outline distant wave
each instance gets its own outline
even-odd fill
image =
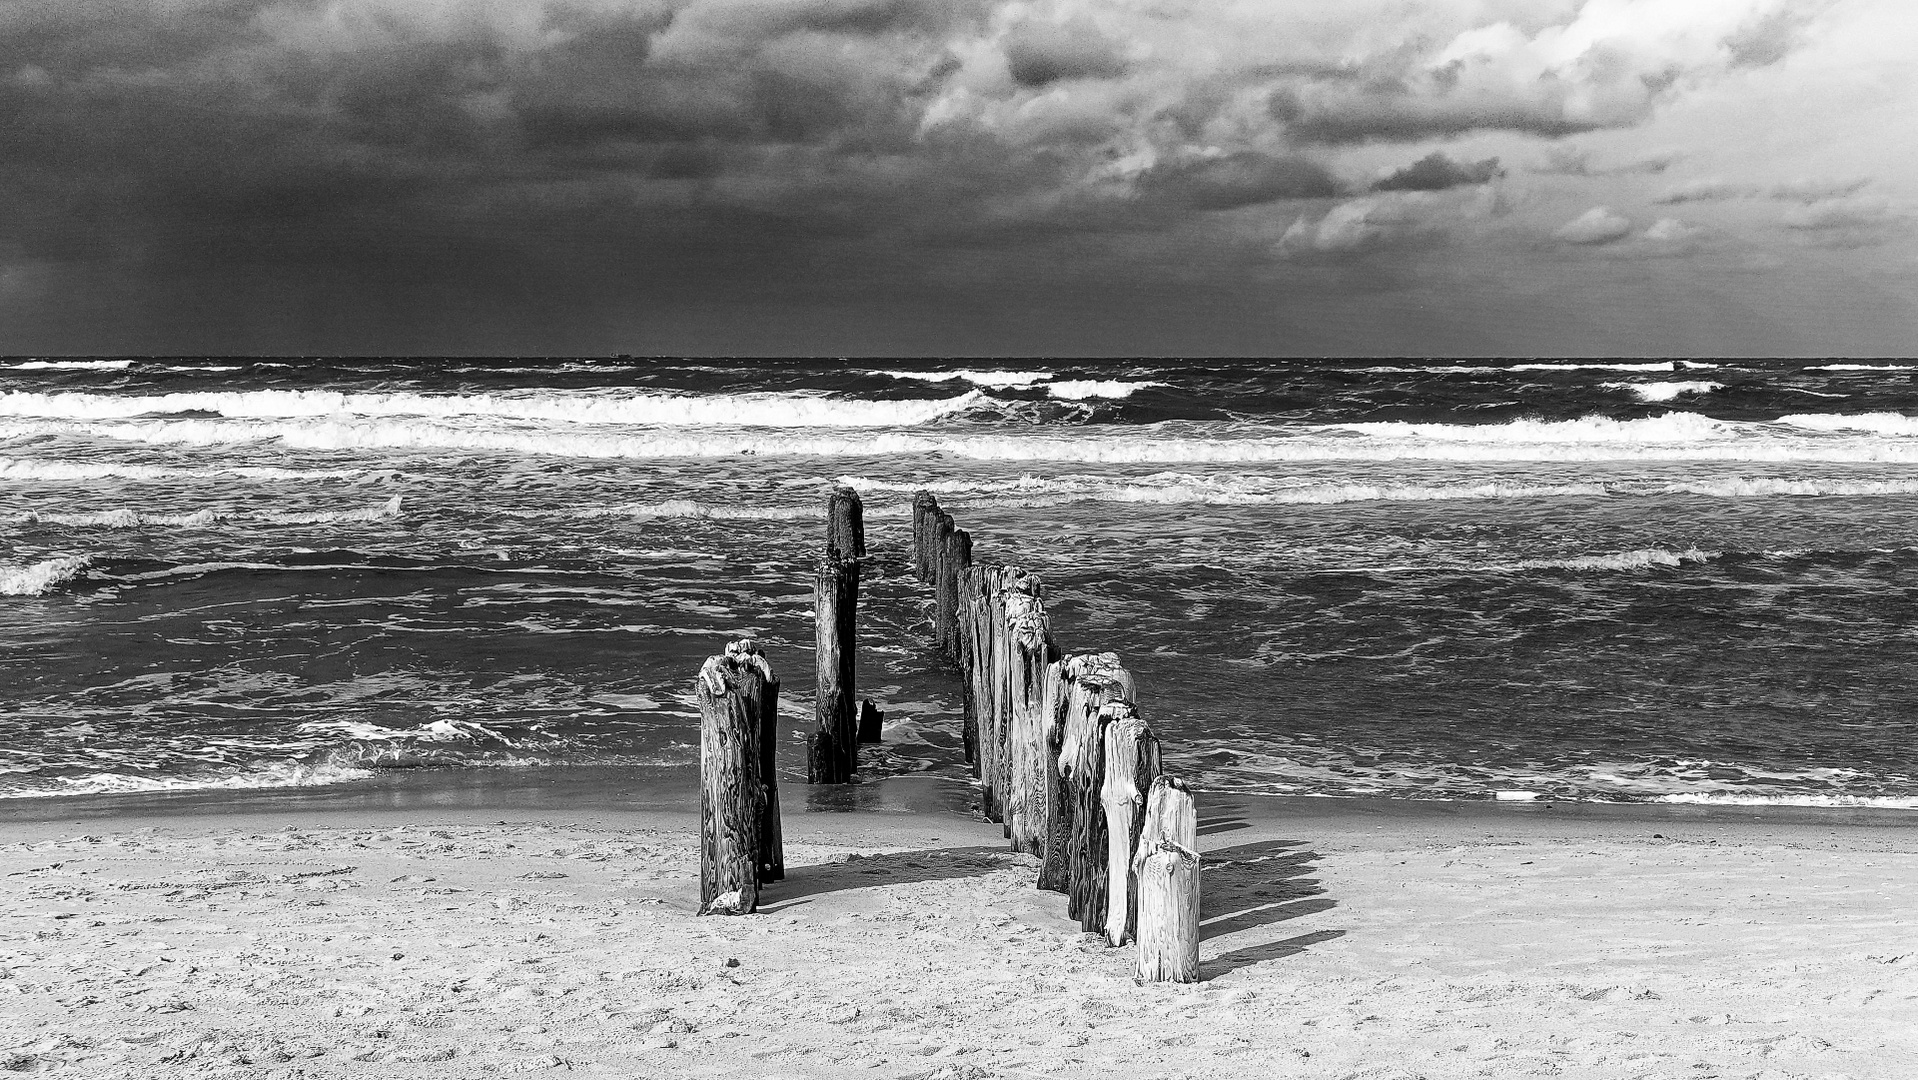
[[[1575,371],[1595,370],[1600,371],[1663,372],[1678,371],[1678,362],[1614,362],[1610,363],[1578,362],[1527,363],[1508,366],[1502,370],[1521,372]],[[1687,368],[1713,367],[1717,365],[1694,363],[1686,363]]]
[[[1709,381],[1676,381],[1647,383],[1609,382],[1600,385],[1605,388],[1629,391],[1645,402],[1664,402],[1673,400],[1682,395],[1709,393],[1723,388],[1723,384]]]
[[[267,466],[209,466],[205,468],[185,468],[154,466],[129,463],[106,463],[8,458],[0,458],[0,481],[79,481],[109,479],[125,479],[147,481],[217,476],[238,476],[253,479],[276,480],[301,480],[350,478],[367,474],[365,469],[304,470]]]
[[[824,518],[824,505],[786,506],[758,504],[734,505],[680,499],[658,502],[531,511],[510,510],[502,512],[508,516],[536,519],[587,519],[609,517],[735,520],[804,520]],[[873,511],[869,509],[866,516],[873,516]]]
[[[131,366],[135,361],[130,360],[62,361],[47,361],[35,360],[12,364],[7,367],[16,370],[122,370]]]
[[[923,372],[888,370],[875,370],[870,373],[898,379],[940,383],[956,380],[961,380],[980,386],[994,389],[1025,388],[1054,378],[1053,373],[1044,371],[966,370],[943,372]]]
[[[95,422],[40,420],[0,422],[0,438],[72,435],[154,444],[207,445],[277,442],[298,449],[447,449],[607,459],[705,458],[755,455],[838,457],[942,454],[975,460],[1104,463],[1224,463],[1428,460],[1439,461],[1587,461],[1918,462],[1918,439],[1872,431],[1854,434],[1814,426],[1842,427],[1861,419],[1788,418],[1791,422],[1728,421],[1682,411],[1628,421],[1595,416],[1563,421],[1521,420],[1484,424],[1380,422],[1325,425],[1189,422],[1140,425],[1035,425],[1023,433],[986,430],[909,431],[727,430],[667,426],[631,432],[528,428],[524,424],[490,418],[453,420],[310,418],[291,420],[154,419]],[[1892,433],[1911,421],[1899,416],[1898,422],[1863,420]]]
[[[0,563],[0,596],[33,596],[44,595],[82,574],[92,564],[88,556],[60,556],[25,565]]]
[[[1162,382],[1151,381],[1096,380],[1070,380],[1047,383],[1048,393],[1053,397],[1066,400],[1083,400],[1093,398],[1122,399],[1127,398],[1141,389],[1168,385]]]
[[[182,514],[158,514],[126,508],[82,513],[68,513],[29,511],[9,519],[11,524],[50,524],[71,527],[135,528],[146,527],[169,527],[202,528],[233,521],[243,521],[267,524],[322,524],[381,520],[399,516],[403,497],[395,495],[380,504],[344,511],[284,512],[203,510]]]
[[[1803,370],[1818,371],[1874,371],[1901,372],[1918,371],[1918,366],[1910,365],[1837,364],[1831,364],[1809,367]]]
[[[422,394],[407,392],[380,393],[288,390],[137,395],[82,393],[0,392],[0,415],[71,420],[110,420],[186,414],[206,414],[237,419],[424,417],[445,419],[471,417],[586,425],[833,427],[911,426],[962,413],[986,400],[981,390],[943,399],[878,400],[834,397],[823,392],[749,393],[711,395],[593,391],[529,390],[498,394]]]

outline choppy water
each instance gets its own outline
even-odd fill
[[[1918,805],[1918,363],[1019,363],[995,367],[835,361],[726,363],[292,360],[14,361],[0,372],[0,795],[349,782],[377,769],[583,763],[694,770],[692,672],[730,634],[760,635],[783,674],[791,728],[811,713],[810,573],[826,488],[843,481],[862,490],[875,565],[867,570],[860,686],[896,720],[869,771],[960,770],[954,680],[931,657],[920,627],[922,592],[900,563],[913,491],[930,487],[974,535],[979,556],[1038,568],[1062,645],[1122,653],[1176,768],[1214,789],[1467,798],[1514,790],[1581,799]]]

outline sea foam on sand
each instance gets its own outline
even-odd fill
[[[1908,826],[1770,825],[1683,810],[1650,820],[1558,813],[1541,806],[1366,814],[1300,801],[1283,819],[1247,817],[1215,803],[1203,877],[1202,983],[1135,985],[1130,950],[1108,950],[1063,916],[1063,898],[1033,890],[1034,860],[1005,852],[999,828],[958,813],[786,813],[788,879],[767,889],[756,917],[695,918],[697,848],[693,815],[603,810],[296,810],[263,814],[0,823],[0,1067],[83,1076],[470,1077],[526,1072],[612,1077],[1192,1077],[1425,1078],[1506,1077],[1904,1080],[1918,1074],[1918,930],[1908,899],[1918,882],[1918,834]]]

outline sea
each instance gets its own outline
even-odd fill
[[[914,492],[931,491],[973,537],[976,557],[1036,571],[1062,649],[1119,653],[1172,770],[1207,792],[1384,798],[1918,808],[1918,361],[1558,360],[1023,361],[34,358],[0,359],[0,798],[351,785],[401,773],[597,767],[639,786],[697,776],[695,671],[732,637],[757,637],[782,679],[782,772],[800,784],[814,692],[811,586],[833,485],[861,493],[867,530],[857,682],[887,715],[884,742],[864,748],[861,777],[965,776],[956,676],[928,640],[927,591],[905,564]]]

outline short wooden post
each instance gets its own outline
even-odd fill
[[[966,762],[977,772],[977,718],[973,671],[977,661],[977,648],[975,632],[975,580],[971,560],[969,534],[961,530],[956,533],[958,558],[955,575],[957,656],[959,672],[962,721],[962,740]]]
[[[1073,809],[1070,793],[1064,782],[1060,767],[1060,755],[1063,744],[1067,659],[1052,661],[1046,668],[1044,702],[1041,713],[1043,723],[1042,740],[1046,795],[1042,862],[1037,883],[1038,889],[1069,894],[1069,840]]]
[[[701,808],[700,913],[737,915],[754,913],[757,905],[766,792],[759,775],[760,762],[758,702],[763,689],[760,669],[732,646],[725,655],[710,657],[701,668],[695,687],[701,714]]]
[[[855,705],[854,659],[856,648],[856,615],[860,570],[859,561],[838,559],[830,553],[819,561],[816,576],[816,665],[818,684],[814,729],[809,746],[808,783],[847,783],[856,771],[858,735]]]
[[[862,699],[858,729],[858,741],[862,743],[877,743],[882,741],[883,721],[884,714],[874,704],[870,699]]]
[[[986,566],[982,603],[981,629],[983,634],[980,724],[979,733],[983,806],[987,820],[1004,823],[1003,801],[1004,792],[1001,763],[1004,755],[1003,726],[1007,705],[1003,675],[1006,668],[1006,638],[1004,618],[1004,588],[1007,572],[1003,566]]]
[[[1132,875],[1132,863],[1143,821],[1143,799],[1161,770],[1158,740],[1128,702],[1104,705],[1105,766],[1101,800],[1107,821],[1109,855],[1105,931],[1109,945],[1120,946],[1132,940],[1137,916],[1137,891]]]
[[[856,489],[842,485],[834,488],[828,500],[827,527],[827,550],[829,555],[844,560],[859,559],[866,554],[863,524],[863,503]]]
[[[1196,982],[1198,975],[1200,876],[1195,803],[1186,783],[1163,774],[1154,780],[1148,796],[1138,850],[1132,865],[1137,887],[1137,976],[1142,982]]]
[[[916,578],[922,582],[931,581],[929,555],[930,542],[928,538],[933,517],[938,511],[938,501],[930,492],[923,491],[916,493],[913,504],[912,565]]]

